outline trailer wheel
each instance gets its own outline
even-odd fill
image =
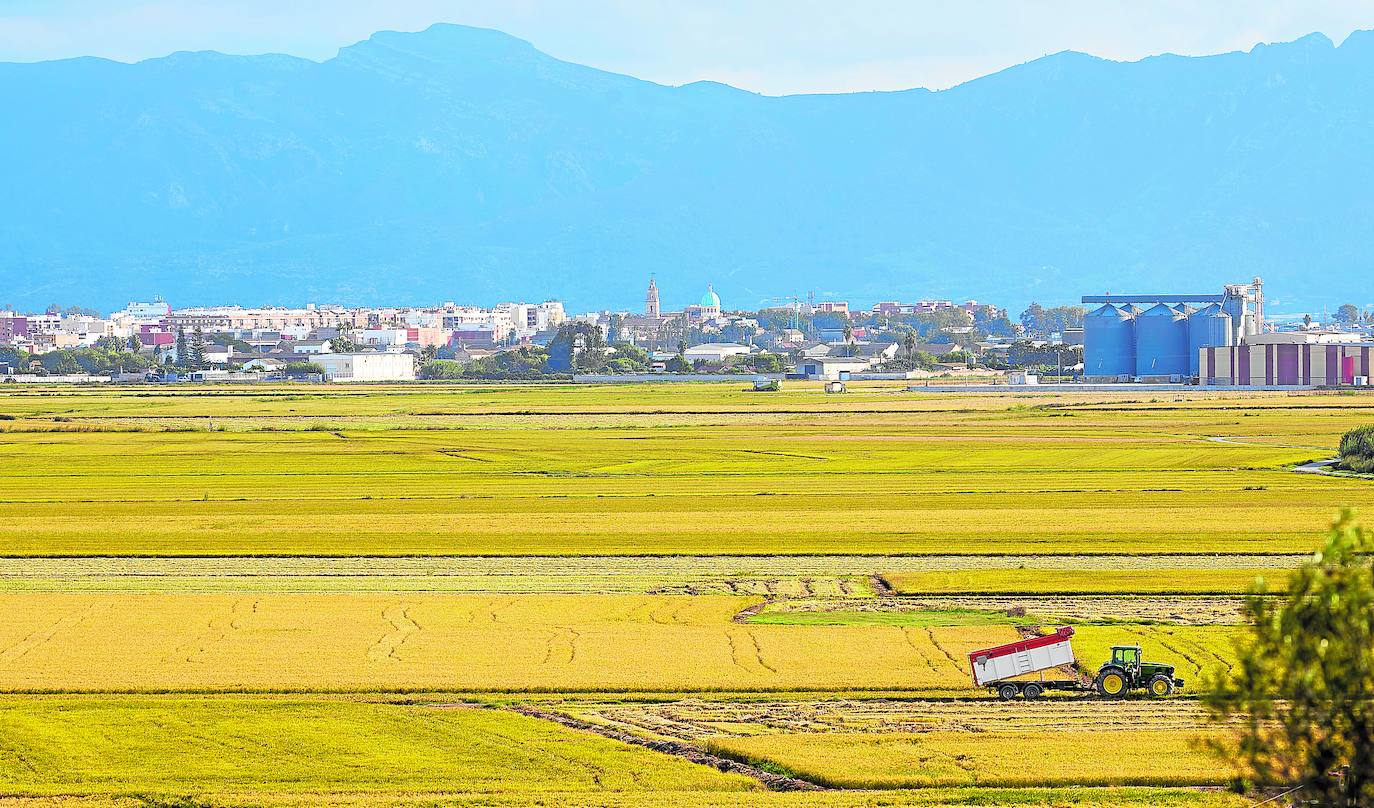
[[[1036,683],[1032,683],[1025,686],[1023,693],[1025,698],[1028,700],[1033,700],[1039,698],[1043,692],[1043,687]]]
[[[1172,677],[1164,674],[1157,674],[1148,681],[1148,691],[1151,696],[1159,698],[1166,697],[1172,694],[1174,690],[1174,685]]]
[[[1004,684],[998,687],[998,695],[1001,700],[1010,700],[1016,697],[1019,692],[1019,688],[1014,684]]]

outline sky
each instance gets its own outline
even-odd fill
[[[527,40],[554,57],[667,84],[712,80],[767,94],[903,89],[914,87],[944,88],[1055,52],[1073,49],[1116,60],[1133,60],[1164,52],[1199,55],[1249,49],[1258,43],[1290,40],[1317,31],[1339,43],[1353,30],[1374,28],[1374,0],[967,0],[550,0],[137,0],[0,0],[0,61],[33,61],[91,55],[132,62],[181,50],[212,50],[240,54],[279,52],[321,60],[379,30],[415,31],[439,21],[494,28]]]

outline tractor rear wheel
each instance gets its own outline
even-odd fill
[[[1043,687],[1036,683],[1026,684],[1023,693],[1026,700],[1033,700],[1039,698],[1043,692]]]
[[[1013,684],[1003,684],[998,689],[999,698],[1003,700],[1010,700],[1016,697],[1019,692],[1019,688]]]
[[[1110,667],[1100,670],[1095,682],[1095,689],[1100,696],[1111,698],[1119,698],[1125,696],[1129,688],[1129,680],[1124,670],[1116,667]]]
[[[1172,694],[1174,690],[1174,685],[1172,677],[1164,674],[1157,674],[1149,680],[1147,687],[1149,694],[1153,697],[1161,698],[1166,697]]]

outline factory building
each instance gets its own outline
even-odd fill
[[[1084,323],[1084,375],[1091,381],[1181,381],[1202,376],[1201,348],[1235,346],[1264,329],[1262,280],[1256,277],[1251,284],[1226,285],[1220,295],[1117,295],[1083,296],[1082,303],[1100,306],[1087,314]]]
[[[1200,384],[1222,386],[1289,386],[1308,385],[1317,386],[1368,385],[1371,374],[1371,356],[1374,352],[1374,343],[1358,334],[1322,332],[1284,332],[1259,334],[1247,337],[1241,345],[1204,347],[1198,351],[1201,368]]]

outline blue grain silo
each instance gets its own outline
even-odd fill
[[[1189,371],[1188,352],[1189,348],[1188,319],[1177,310],[1163,303],[1159,303],[1135,317],[1136,349],[1135,371],[1137,376],[1158,376],[1187,375]]]
[[[1085,343],[1084,374],[1088,376],[1107,376],[1132,375],[1135,371],[1135,330],[1132,312],[1108,303],[1086,315],[1084,319],[1084,339]]]
[[[1233,345],[1234,341],[1232,318],[1220,305],[1213,303],[1193,313],[1188,320],[1189,372],[1193,375],[1200,375],[1200,349],[1206,347],[1223,347]]]

